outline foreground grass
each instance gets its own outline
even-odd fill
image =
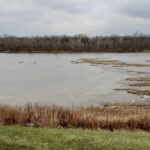
[[[93,131],[77,129],[50,129],[32,128],[15,126],[9,127],[11,126],[0,126],[0,150],[98,150],[125,150],[123,149],[130,150],[149,150],[150,148],[150,135],[149,133],[141,132],[137,132],[117,131],[113,132],[105,131]]]

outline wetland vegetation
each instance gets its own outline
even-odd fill
[[[0,54],[1,76],[0,80],[1,82],[1,95],[5,96],[1,99],[0,110],[0,148],[5,149],[45,149],[66,149],[74,146],[78,149],[104,149],[108,148],[108,143],[110,149],[141,149],[148,150],[150,147],[149,143],[150,121],[150,104],[149,98],[150,94],[149,61],[149,53],[135,53],[129,54],[107,53],[98,53],[92,54],[87,54],[33,54]],[[11,48],[8,52],[35,52],[36,47],[33,38],[30,44],[24,45],[18,41],[22,45],[13,44],[18,40],[22,39],[17,37],[14,43],[15,36],[11,40],[7,40],[11,37],[5,37],[7,42],[6,47],[12,42]],[[25,105],[23,100],[28,100],[27,97],[33,98],[33,94],[42,101],[36,100]],[[39,52],[52,52],[49,48],[50,44],[45,50],[40,44]],[[58,48],[56,43],[55,51],[59,52],[63,44]],[[83,50],[79,41],[78,53]],[[65,45],[63,51],[68,52]],[[120,143],[115,146],[114,142]],[[96,142],[91,145],[91,141]],[[25,93],[19,95],[22,91]],[[48,97],[46,103],[44,100]],[[117,98],[120,100],[117,104]],[[38,138],[34,136],[39,134]],[[74,52],[74,48],[70,52]],[[51,104],[55,101],[55,105]],[[95,50],[100,52],[100,49]],[[32,141],[29,141],[29,136]],[[7,62],[5,58],[9,59]],[[3,68],[4,65],[8,67]],[[25,44],[27,39],[25,38]],[[41,95],[44,95],[41,99]]]
[[[97,107],[89,107],[67,108],[60,106],[54,106],[56,105],[51,106],[41,105],[29,103],[25,106],[18,106],[0,105],[0,124],[3,125],[16,125],[36,127],[60,128],[71,128],[94,129],[103,129],[112,131],[117,130],[137,130],[150,131],[150,105],[140,105],[134,104],[126,105],[128,104],[114,105],[107,104]]]

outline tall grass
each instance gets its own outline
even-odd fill
[[[36,104],[32,105],[32,103],[29,103],[24,106],[18,106],[0,105],[0,124],[3,125],[18,125],[29,126],[40,127],[63,128],[80,128],[99,129],[99,128],[113,131],[115,129],[120,129],[139,130],[150,131],[150,105],[112,105],[97,107],[90,107],[70,108],[66,108],[59,106],[47,106]]]

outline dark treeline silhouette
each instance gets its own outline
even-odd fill
[[[150,35],[135,35],[135,34],[131,36],[103,36],[89,37],[84,35],[70,36],[54,36],[34,37],[24,37],[6,36],[1,36],[0,39],[0,52],[14,52],[12,53],[26,52],[30,53],[35,52],[137,52],[150,51]]]

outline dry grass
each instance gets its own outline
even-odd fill
[[[150,86],[150,81],[149,83],[147,82],[142,83],[144,82],[140,83],[132,83],[127,85],[130,86],[135,87],[133,86],[137,87],[146,86]]]
[[[121,91],[127,91],[127,93],[141,95],[145,95],[150,96],[150,90],[145,90],[131,89],[122,88],[118,89],[114,89],[114,90]]]
[[[105,65],[113,65],[115,67],[150,67],[150,64],[144,64],[134,63],[130,63],[122,62],[118,60],[109,60],[94,58],[82,58],[84,59],[80,59],[77,61],[72,61],[72,63],[77,63],[75,64],[82,63],[96,64]]]
[[[141,77],[137,78],[127,78],[127,80],[132,81],[150,81],[150,77]]]
[[[141,95],[146,95],[150,96],[150,91],[148,90],[142,90],[130,89],[131,90],[127,90],[127,93]]]
[[[127,70],[128,73],[132,73],[141,74],[150,74],[150,72],[137,71],[135,71]]]
[[[39,106],[38,104],[34,105],[30,104],[29,102],[26,106],[22,107],[4,105],[0,105],[0,123],[3,125],[18,125],[29,126],[40,127],[63,128],[80,128],[99,129],[99,128],[103,129],[107,129],[112,131],[115,129],[141,130],[150,131],[150,105],[108,105],[99,107],[77,108],[67,108],[56,106]]]

